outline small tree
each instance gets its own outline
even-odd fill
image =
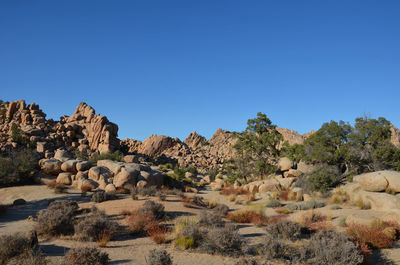
[[[279,146],[283,139],[282,135],[276,130],[276,126],[272,124],[271,120],[263,113],[259,112],[256,118],[248,120],[246,131],[239,133],[235,133],[234,136],[238,139],[234,147],[236,151],[236,156],[233,160],[233,167],[236,171],[237,176],[242,177],[247,181],[247,176],[252,175],[261,177],[275,171],[276,169],[274,165],[275,160],[279,155]]]

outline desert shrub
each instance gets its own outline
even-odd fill
[[[156,195],[159,199],[161,201],[165,201],[166,199],[166,194],[162,191],[158,191],[157,190]]]
[[[113,195],[109,194],[102,190],[100,190],[95,192],[94,192],[91,198],[91,201],[93,202],[100,203],[109,200],[113,198]]]
[[[11,259],[7,262],[7,265],[46,265],[49,263],[48,262],[43,254],[40,250],[30,249],[25,249],[20,255]]]
[[[116,152],[112,153],[108,152],[104,152],[100,154],[95,154],[90,157],[89,162],[91,162],[93,164],[97,164],[97,161],[100,160],[111,160],[121,162],[123,161],[123,153],[122,155],[118,149]]]
[[[36,229],[39,234],[51,236],[64,235],[73,233],[74,230],[73,221],[74,214],[78,207],[77,203],[74,201],[54,201],[49,204],[47,209],[39,211],[37,215],[37,220]]]
[[[64,258],[64,264],[62,265],[108,265],[110,260],[108,254],[104,252],[99,251],[97,248],[85,247],[80,247],[78,248],[73,248],[68,251]]]
[[[282,205],[280,201],[276,199],[271,198],[271,199],[268,200],[266,204],[267,207],[276,208],[281,206]]]
[[[154,221],[155,223],[155,217],[150,212],[146,211],[141,211],[137,210],[132,212],[131,213],[127,218],[128,227],[128,231],[132,234],[142,234],[146,233],[147,227],[148,225],[153,223]]]
[[[347,234],[356,242],[361,245],[367,246],[370,248],[386,248],[392,246],[393,242],[392,238],[385,233],[384,230],[387,226],[383,223],[380,225],[366,225],[354,223],[348,226],[346,230]]]
[[[137,195],[146,196],[144,197],[156,196],[157,192],[157,190],[156,186],[150,186],[148,187],[140,188],[134,187],[130,190],[132,197],[132,198],[136,200],[137,199],[133,197],[136,196],[137,198]]]
[[[165,208],[163,204],[154,202],[154,201],[149,200],[145,202],[142,207],[138,209],[138,214],[144,213],[148,213],[154,216],[157,220],[161,219],[165,216],[165,212],[164,210]]]
[[[357,207],[363,210],[366,210],[371,209],[371,205],[368,201],[364,201],[361,197],[362,196],[358,196],[358,198],[354,201],[356,202],[353,202]]]
[[[112,238],[113,234],[117,231],[118,227],[117,223],[110,220],[104,212],[98,210],[94,206],[91,211],[91,214],[86,216],[80,220],[78,222],[75,226],[75,233],[81,240],[94,241],[101,243],[105,243]]]
[[[305,244],[305,246],[301,248],[301,259],[300,263],[307,264],[327,264],[350,265],[362,264],[364,258],[359,247],[353,243],[349,237],[343,233],[339,233],[328,230],[322,230],[311,236],[309,242]]]
[[[297,239],[301,238],[303,232],[305,232],[303,227],[299,224],[295,222],[287,221],[281,221],[281,222],[269,224],[266,228],[266,232],[275,238],[287,239],[293,241],[297,240]]]
[[[168,234],[167,234],[169,231],[166,225],[160,224],[159,222],[155,221],[151,222],[145,227],[145,229],[147,234],[155,243],[160,244],[165,243],[167,240]]]
[[[250,210],[241,210],[234,212],[228,213],[227,218],[228,219],[234,222],[241,223],[253,223],[257,225],[264,225],[268,223],[268,218],[260,214]]]
[[[211,213],[207,211],[202,211],[200,214],[199,220],[199,224],[204,226],[211,227],[215,227],[213,226],[220,227],[224,225],[224,223],[221,216],[215,213]]]
[[[174,189],[168,190],[168,194],[173,195],[175,195],[179,197],[184,197],[184,192],[183,194],[182,190],[176,188],[172,188]]]
[[[221,228],[211,228],[201,243],[200,248],[204,252],[212,254],[216,253],[222,255],[236,256],[242,253],[242,249],[244,242],[239,233],[237,229],[234,225],[228,225]]]
[[[334,189],[330,198],[330,201],[334,203],[341,204],[342,204],[348,201],[349,200],[349,196],[342,187],[338,187]]]
[[[246,195],[251,193],[249,191],[244,189],[240,187],[239,188],[235,188],[230,186],[226,187],[222,188],[219,193],[222,195],[228,196],[229,195]]]
[[[23,184],[31,181],[36,169],[37,165],[37,159],[35,158],[34,151],[30,149],[26,149],[19,151],[14,151],[10,153],[5,157],[0,156],[0,186],[7,185],[12,185]]]
[[[183,249],[192,248],[198,247],[202,241],[204,237],[205,232],[199,227],[197,220],[185,217],[176,220],[174,229],[176,230],[174,232],[176,239],[174,244]]]
[[[170,254],[165,250],[151,249],[146,259],[146,263],[149,265],[171,265],[173,264],[172,261]]]
[[[85,184],[81,186],[81,191],[84,192],[88,192],[92,191],[93,187],[94,186],[90,185]]]
[[[227,214],[229,210],[229,207],[227,205],[223,204],[216,204],[216,205],[212,210],[213,212],[222,217],[225,217]]]
[[[160,165],[159,168],[160,170],[165,172],[169,170],[169,169],[173,169],[173,165],[170,163],[165,163],[167,164]]]
[[[192,196],[194,197],[182,197],[181,200],[184,206],[184,207],[193,208],[201,207],[203,208],[207,207],[207,203],[205,202],[204,201],[202,197],[196,196]]]
[[[305,213],[298,218],[298,222],[302,225],[306,227],[311,230],[315,230],[318,231],[323,229],[327,229],[331,227],[326,221],[327,221],[327,216],[324,215],[316,211],[308,211],[310,212]]]
[[[298,210],[306,210],[320,208],[325,206],[325,204],[316,200],[312,199],[312,200],[304,202],[296,203],[291,203],[286,205],[286,208],[291,211]]]
[[[337,167],[333,166],[321,165],[315,170],[313,172],[308,179],[309,185],[310,183],[311,190],[316,191],[320,191],[324,193],[328,191],[330,188],[334,187],[339,184],[342,180],[343,178],[339,171],[338,171]]]
[[[21,234],[17,233],[18,234],[8,235],[4,235],[0,237],[0,265],[7,264],[9,260],[15,257],[19,256],[25,252],[32,251],[35,246],[37,242],[34,238],[30,238]]]
[[[290,261],[298,259],[299,254],[297,250],[286,243],[270,234],[266,234],[264,238],[263,237],[263,242],[261,246],[259,248],[261,253],[267,260],[276,259]]]

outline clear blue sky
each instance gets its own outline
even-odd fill
[[[39,0],[0,0],[0,98],[9,101],[19,99],[38,103],[48,116],[57,119],[64,114],[71,115],[80,101],[85,101],[118,125],[120,138],[144,139],[153,133],[170,135],[184,139],[193,129],[209,138],[219,127],[230,130],[244,130],[247,119],[255,117],[258,111],[266,113],[276,125],[304,132],[319,128],[324,121],[335,120],[351,121],[364,113],[370,113],[374,117],[383,116],[400,127],[400,1],[373,1],[363,0],[269,1],[203,0],[161,1]]]

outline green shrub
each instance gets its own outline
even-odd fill
[[[24,150],[11,152],[7,157],[0,157],[0,185],[10,185],[23,184],[31,181],[36,169],[37,165],[37,160],[32,149],[25,149]]]
[[[157,219],[161,219],[165,216],[165,212],[164,210],[165,208],[163,204],[154,202],[155,201],[147,200],[142,207],[138,209],[138,214],[147,213],[153,216]]]
[[[90,157],[89,162],[93,163],[91,164],[96,164],[98,160],[111,160],[121,162],[123,161],[123,154],[121,154],[119,150],[118,150],[113,153],[106,152],[99,154],[95,154]]]
[[[266,204],[266,207],[276,208],[281,206],[282,205],[280,201],[276,199],[271,198],[271,199],[268,200]]]
[[[313,171],[311,175],[308,179],[308,181],[310,185],[312,191],[320,191],[324,193],[328,191],[329,189],[334,187],[336,186],[342,181],[343,177],[339,172],[337,168],[338,167],[323,165],[318,167],[315,171]]]

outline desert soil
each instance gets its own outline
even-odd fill
[[[128,195],[122,195],[119,199],[98,203],[90,202],[88,197],[83,197],[80,192],[71,188],[65,194],[57,194],[43,185],[28,186],[12,187],[0,189],[0,203],[5,204],[11,204],[15,199],[22,198],[28,202],[24,205],[11,207],[6,214],[0,216],[0,235],[29,231],[34,227],[34,222],[29,220],[29,216],[35,216],[37,211],[47,208],[48,203],[56,199],[72,199],[78,201],[81,208],[89,208],[93,205],[104,211],[122,226],[126,226],[125,218],[119,214],[124,210],[132,210],[142,205],[148,198],[141,198],[133,201]],[[181,265],[218,265],[231,264],[235,258],[200,253],[193,251],[184,251],[173,248],[171,244],[157,245],[149,237],[136,237],[128,235],[122,235],[109,242],[108,246],[101,250],[108,253],[111,259],[111,264],[146,264],[145,258],[149,250],[153,248],[165,248],[173,258],[174,264]],[[61,258],[70,248],[80,246],[97,246],[96,242],[78,242],[66,237],[67,238],[51,239],[40,238],[40,245],[52,264],[60,264]],[[317,210],[330,217],[333,223],[341,216],[356,216],[360,218],[372,216],[379,218],[383,213],[370,210],[362,210],[349,206],[341,206],[342,209],[333,210],[331,204]],[[166,212],[175,216],[197,216],[202,209],[184,208],[179,198],[171,195],[163,202]],[[400,264],[400,245],[398,241],[392,248],[383,250],[379,253],[374,253],[374,258],[370,264]],[[264,229],[251,224],[238,225],[240,232],[250,244],[262,242],[262,237],[265,233]],[[222,196],[218,192],[207,189],[198,194],[208,200],[214,200],[218,202],[227,204],[231,210],[237,210],[252,206],[239,205],[228,201],[226,196]],[[302,211],[289,215],[294,220],[306,212]],[[276,215],[275,210],[266,207],[267,216]],[[266,198],[259,198],[254,204],[265,204]],[[157,201],[157,198],[150,198]]]

